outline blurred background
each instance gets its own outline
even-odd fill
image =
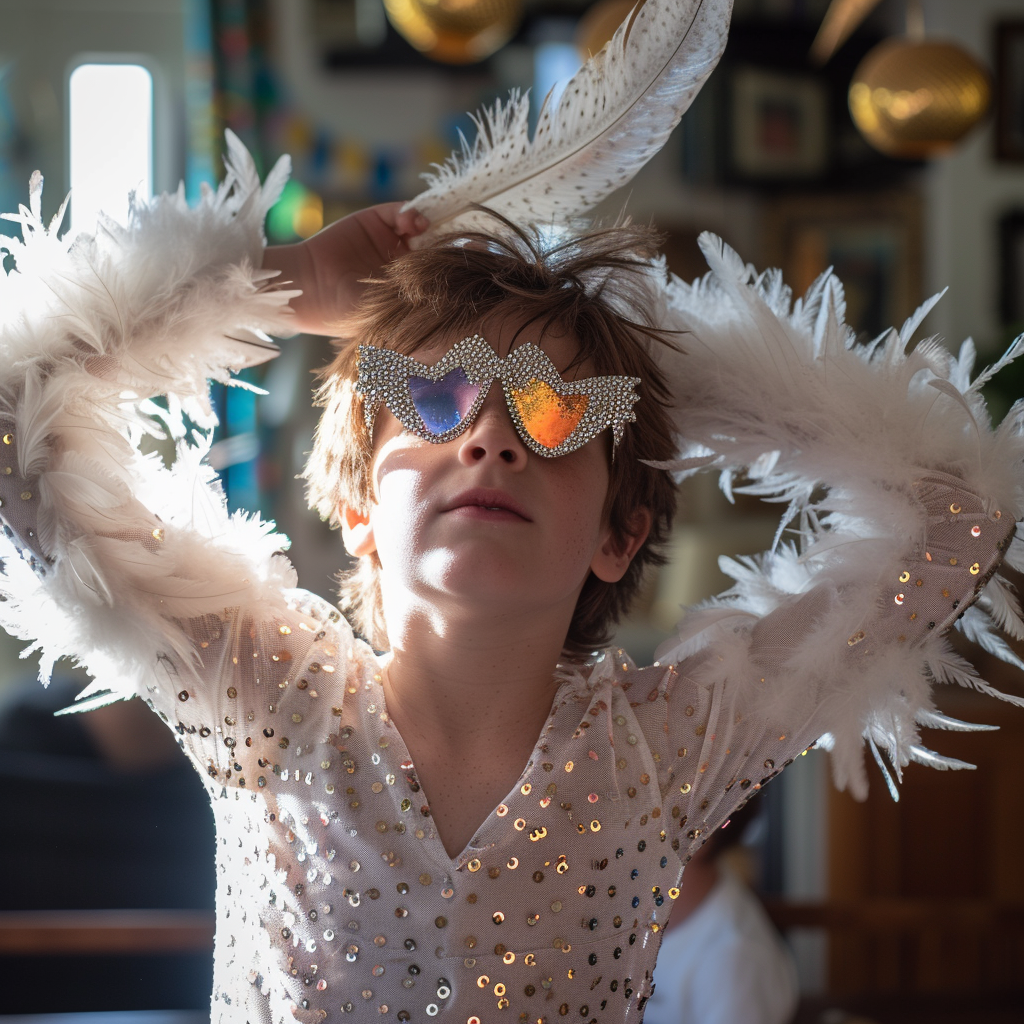
[[[36,167],[45,174],[44,217],[72,190],[68,230],[91,230],[98,209],[123,220],[129,188],[145,196],[182,186],[191,199],[220,175],[223,129],[236,131],[265,173],[283,152],[292,156],[294,177],[267,223],[270,242],[294,242],[358,207],[417,194],[420,173],[476,132],[468,113],[514,89],[531,90],[533,108],[605,42],[631,5],[613,0],[0,0],[0,209],[15,210]],[[779,265],[797,293],[830,265],[846,282],[849,320],[867,339],[904,320],[926,295],[951,287],[922,329],[955,345],[972,335],[986,363],[1024,329],[1024,0],[739,0],[724,60],[662,152],[603,212],[653,221],[665,234],[669,266],[686,279],[703,274],[697,234],[712,229],[758,266]],[[762,814],[732,859],[763,900],[795,955],[801,991],[800,1021],[998,1022],[1024,1020],[1024,800],[1018,780],[1024,713],[965,692],[941,693],[942,711],[1002,727],[998,735],[946,734],[926,742],[980,767],[953,776],[911,766],[897,807],[876,774],[864,805],[830,789],[825,755],[808,753],[761,796]],[[202,1022],[208,1005],[213,891],[212,824],[203,792],[161,723],[133,704],[80,717],[53,719],[81,684],[72,667],[44,694],[16,641],[1,639],[0,659],[0,1014],[134,1012],[134,1019]],[[238,389],[215,395],[223,424],[213,454],[232,507],[261,510],[288,534],[302,585],[330,597],[344,556],[338,538],[305,509],[299,473],[315,425],[310,374],[330,356],[325,340],[299,337],[250,378],[270,392],[264,399]],[[711,478],[687,483],[669,565],[654,578],[619,640],[641,662],[672,629],[681,608],[725,587],[717,556],[764,550],[774,535],[778,510],[740,497],[728,504]],[[1024,370],[1009,371],[989,394],[1000,415],[1024,390]],[[1022,684],[992,666],[990,682],[1018,694]]]

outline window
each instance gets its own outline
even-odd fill
[[[150,71],[138,64],[100,63],[83,63],[74,68],[69,78],[70,172],[72,229],[74,233],[94,230],[98,212],[102,211],[123,223],[128,214],[127,195],[133,189],[144,199],[151,198],[153,189],[153,81]]]

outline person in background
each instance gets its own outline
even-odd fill
[[[741,809],[699,849],[686,867],[686,882],[674,904],[654,974],[655,989],[647,1005],[644,1024],[788,1024],[793,1018],[799,998],[796,970],[792,955],[753,891],[744,880],[733,856],[757,819],[761,804],[755,800]]]

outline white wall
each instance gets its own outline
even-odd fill
[[[122,55],[145,64],[153,72],[156,131],[154,142],[154,185],[157,192],[175,188],[183,173],[184,0],[0,0],[0,63],[12,65],[9,81],[13,101],[28,136],[34,164],[42,171],[47,182],[43,209],[53,210],[68,189],[67,120],[67,78],[73,63],[82,57]]]

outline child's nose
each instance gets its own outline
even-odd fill
[[[502,387],[498,381],[494,381],[475,421],[460,439],[459,459],[468,465],[491,460],[499,461],[516,468],[524,467],[526,460],[526,449],[516,430],[509,413]]]

